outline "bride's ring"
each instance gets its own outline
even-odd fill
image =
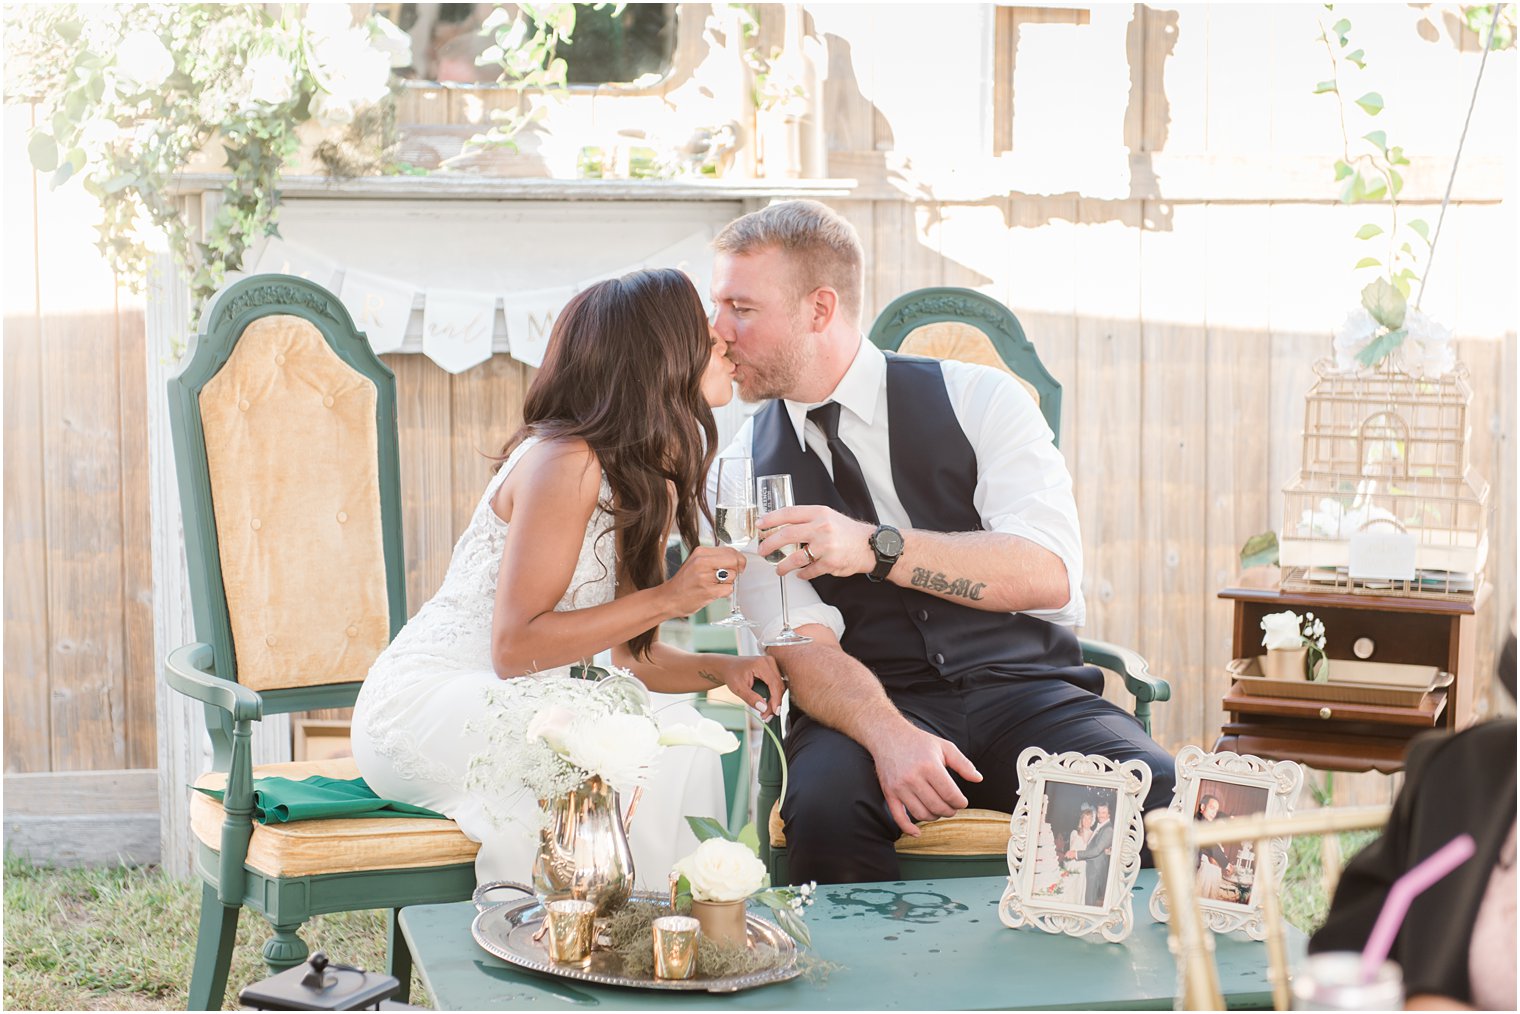
[[[810,564],[813,564],[817,562],[816,558],[807,544],[804,544],[800,547],[806,555]]]
[[[720,568],[716,570],[715,575],[716,580],[720,583],[725,583],[729,580],[730,572],[727,568]]]

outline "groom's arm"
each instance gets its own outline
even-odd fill
[[[865,666],[842,650],[832,630],[820,624],[805,624],[798,631],[813,638],[812,644],[769,649],[788,681],[791,694],[810,717],[853,738],[870,752],[891,814],[905,834],[916,837],[920,832],[913,821],[951,816],[969,802],[951,777],[951,770],[976,783],[983,777],[954,745],[919,728],[901,714],[886,695],[879,680]]]
[[[1112,823],[1095,833],[1092,840],[1084,851],[1078,855],[1078,859],[1087,860],[1094,859],[1101,855],[1112,846],[1113,836]]]

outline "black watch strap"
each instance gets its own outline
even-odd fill
[[[885,580],[889,573],[900,557],[903,549],[903,542],[900,532],[891,526],[881,525],[870,535],[869,544],[876,557],[875,567],[867,576],[872,582],[879,583]]]

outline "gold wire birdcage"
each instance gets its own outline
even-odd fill
[[[1471,387],[1463,364],[1434,379],[1411,376],[1394,364],[1391,356],[1371,371],[1339,372],[1328,358],[1315,364],[1316,381],[1306,399],[1301,473],[1284,488],[1283,532],[1279,547],[1284,590],[1410,596],[1471,600],[1480,581],[1487,555],[1488,483],[1471,470],[1469,456]],[[1352,578],[1348,573],[1351,537],[1361,532],[1383,529],[1415,535],[1415,577],[1401,580]]]

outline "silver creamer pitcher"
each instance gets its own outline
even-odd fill
[[[603,920],[625,906],[634,888],[634,865],[627,837],[627,822],[620,818],[618,794],[601,777],[593,776],[568,792],[544,802],[547,823],[540,828],[540,844],[533,866],[533,888],[543,903],[566,898],[590,901],[596,906],[596,917]],[[630,822],[639,797],[636,792],[626,821]]]

